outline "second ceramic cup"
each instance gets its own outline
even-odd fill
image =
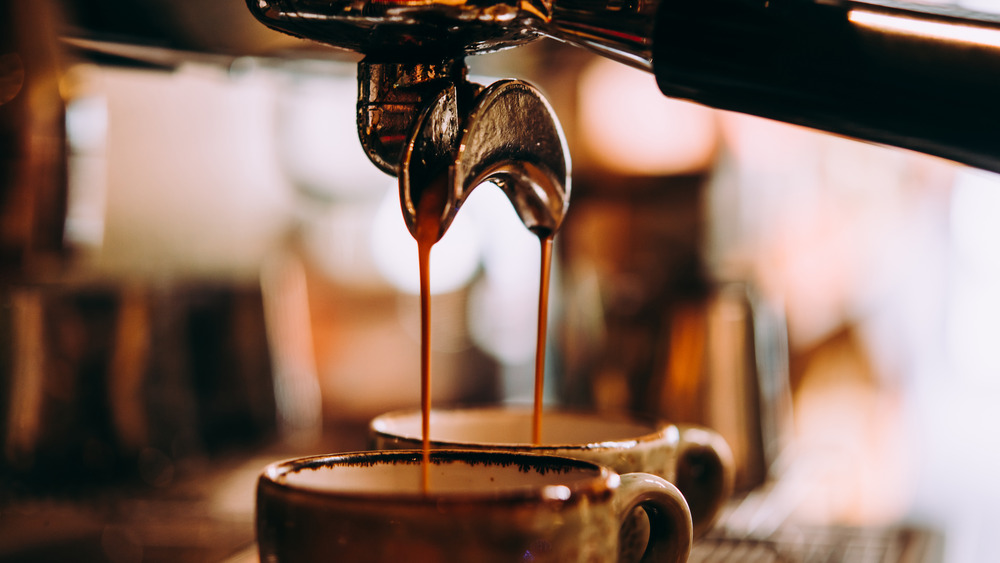
[[[649,423],[634,419],[617,418],[586,412],[545,410],[542,420],[542,441],[538,444],[532,444],[532,412],[530,408],[500,406],[438,409],[432,410],[430,425],[431,448],[495,449],[563,456],[595,462],[609,467],[620,473],[642,472],[657,475],[674,484],[684,496],[690,508],[696,538],[705,533],[715,521],[732,492],[732,457],[728,446],[721,436],[707,428],[661,422]],[[415,409],[387,413],[374,418],[369,425],[373,447],[377,449],[414,449],[422,446],[421,412]]]

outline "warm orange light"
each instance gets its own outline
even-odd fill
[[[630,175],[670,175],[702,170],[710,166],[717,145],[717,130],[713,110],[690,103],[666,98],[657,88],[655,81],[650,74],[604,59],[595,61],[581,76],[578,123],[586,151],[584,161],[614,172]]]
[[[947,41],[954,41],[995,48],[1000,48],[1000,30],[976,26],[960,22],[951,23],[922,20],[903,16],[883,14],[864,10],[851,10],[848,15],[848,20],[856,25],[877,30],[883,32],[929,37]]]

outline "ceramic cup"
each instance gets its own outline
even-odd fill
[[[620,546],[634,539],[618,537],[622,522],[639,506],[650,514],[651,527],[643,561],[677,563],[687,561],[692,540],[691,518],[682,494],[669,482],[649,474],[619,474],[604,466],[569,458],[500,451],[438,450],[432,451],[425,489],[421,450],[360,452],[298,459],[269,465],[259,479],[257,493],[257,535],[261,562],[274,563],[323,561],[415,563],[422,562],[620,562]]]
[[[642,472],[657,475],[676,485],[687,500],[694,524],[694,536],[699,537],[710,528],[731,494],[733,481],[732,458],[728,445],[720,435],[703,427],[611,417],[594,413],[553,410],[545,410],[542,420],[542,441],[532,445],[532,412],[530,408],[498,406],[439,409],[432,410],[430,425],[431,448],[470,449],[499,449],[569,457],[605,465],[620,473]],[[371,440],[375,449],[414,449],[422,447],[421,414],[420,410],[402,410],[381,415],[370,421]]]

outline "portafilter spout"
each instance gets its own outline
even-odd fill
[[[405,222],[412,235],[416,236],[416,213],[425,190],[447,185],[438,238],[442,237],[470,191],[488,181],[503,189],[525,226],[543,237],[554,233],[562,223],[570,197],[570,160],[564,135],[552,108],[537,89],[522,81],[508,80],[486,87],[468,81],[464,55],[518,45],[537,37],[537,31],[527,22],[545,16],[548,7],[540,1],[469,3],[452,2],[347,0],[317,1],[287,0],[246,0],[251,12],[266,25],[284,32],[365,54],[358,66],[358,130],[362,146],[371,161],[384,172],[399,177],[400,198]]]
[[[400,200],[405,223],[412,235],[416,236],[418,204],[428,189],[447,189],[436,239],[442,237],[471,191],[483,183],[493,183],[504,191],[524,225],[540,236],[552,235],[560,226],[570,203],[570,159],[563,133],[552,108],[537,89],[521,80],[502,80],[486,88],[465,80],[464,66],[449,60],[438,67],[455,71],[451,79],[433,79],[439,86],[437,92],[426,83],[415,85],[406,79],[407,88],[386,88],[384,82],[370,89],[364,86],[407,69],[410,65],[373,63],[366,60],[359,65],[359,78],[362,84],[358,118],[360,136],[370,158],[384,170],[399,177]],[[418,102],[408,105],[384,101],[407,97],[406,90],[424,92]],[[402,76],[427,75],[422,70]],[[423,70],[423,63],[414,66]]]
[[[449,192],[441,217],[438,238],[442,237],[472,189],[486,182],[493,183],[504,191],[524,225],[542,238],[559,230],[569,204],[570,194],[570,161],[563,134],[551,107],[533,86],[518,80],[502,80],[480,91],[467,115],[461,111],[456,86],[451,86],[440,93],[420,116],[404,149],[399,177],[401,203],[405,222],[411,233],[416,235],[416,217],[420,199],[426,186],[437,185],[435,179],[445,175]]]

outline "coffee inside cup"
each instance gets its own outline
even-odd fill
[[[344,496],[394,497],[407,496],[460,496],[466,499],[470,497],[512,497],[532,492],[536,496],[564,499],[586,483],[591,487],[595,480],[608,479],[611,487],[616,478],[601,467],[590,463],[564,459],[499,453],[449,452],[434,452],[429,459],[427,489],[423,484],[423,457],[420,451],[403,451],[388,453],[357,453],[346,455],[309,458],[290,464],[269,466],[267,476],[276,483],[293,489]]]
[[[463,409],[435,409],[430,412],[430,441],[457,445],[487,445],[505,446],[533,444],[532,434],[533,414],[528,408],[495,408],[486,407]],[[540,446],[552,446],[615,443],[637,440],[656,433],[657,426],[636,421],[609,419],[599,415],[561,411],[550,411],[545,414],[545,425],[542,430]],[[371,422],[372,432],[388,436],[395,436],[411,440],[421,440],[421,416],[419,411],[402,411],[379,416]]]

